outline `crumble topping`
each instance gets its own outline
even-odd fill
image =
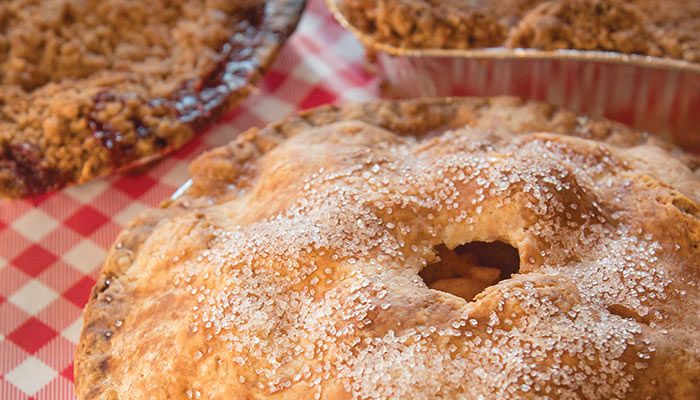
[[[379,42],[406,48],[460,49],[498,47],[535,48],[549,50],[564,49],[597,50],[648,55],[700,62],[700,0],[675,0],[662,2],[650,0],[516,0],[500,1],[478,0],[330,0],[339,2],[341,10],[353,25]]]
[[[152,160],[186,143],[199,128],[230,103],[233,93],[245,94],[250,79],[266,64],[279,43],[288,35],[295,24],[302,2],[294,0],[273,1],[271,6],[264,0],[243,2],[214,0],[141,2],[130,0],[38,1],[30,0],[13,0],[0,2],[0,195],[14,197],[38,194]]]

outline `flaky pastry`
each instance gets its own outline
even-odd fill
[[[552,106],[510,98],[445,99],[371,103],[313,110],[261,129],[251,129],[226,146],[209,151],[191,164],[192,185],[182,196],[140,216],[119,236],[108,256],[84,314],[84,326],[75,361],[77,398],[84,399],[694,399],[700,391],[699,249],[700,231],[698,161],[662,141],[612,122],[585,118]]]

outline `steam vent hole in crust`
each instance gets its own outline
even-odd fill
[[[519,254],[517,249],[503,242],[497,241],[495,242],[472,242],[450,249],[442,244],[436,247],[437,257],[434,263],[429,264],[420,271],[419,275],[429,288],[452,294],[471,302],[476,295],[488,287],[508,278],[519,270]]]

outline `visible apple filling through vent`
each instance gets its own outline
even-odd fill
[[[472,242],[449,249],[443,245],[437,246],[437,261],[425,267],[419,274],[429,288],[449,293],[469,301],[473,300],[475,296],[486,288],[508,278],[519,270],[519,255],[517,249],[502,242]]]

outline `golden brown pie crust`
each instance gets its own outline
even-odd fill
[[[191,166],[193,184],[182,197],[142,214],[121,233],[108,256],[84,313],[84,327],[74,362],[78,399],[305,399],[474,398],[495,399],[543,398],[564,399],[694,399],[700,389],[699,317],[700,239],[698,161],[656,138],[609,121],[588,119],[549,105],[503,97],[379,102],[315,109],[262,128],[248,130],[231,143],[200,156]],[[519,250],[520,273],[487,288],[471,302],[426,286],[417,273],[436,260],[436,245],[450,248],[469,242],[499,240]]]
[[[204,125],[245,96],[295,27],[304,5],[304,0],[212,0],[143,2],[128,0],[43,1],[11,0],[0,2],[0,197],[20,197],[38,194],[145,163],[182,146]]]
[[[700,62],[700,1],[693,0],[499,0],[331,0],[339,2],[343,13],[353,25],[379,42],[410,49],[461,49],[499,47],[503,46],[517,48],[597,50],[648,55]]]

